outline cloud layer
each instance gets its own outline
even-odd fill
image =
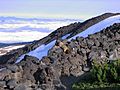
[[[44,19],[40,20],[28,20],[12,19],[6,19],[2,20],[1,18],[0,25],[0,42],[3,43],[10,43],[23,42],[27,42],[35,40],[38,40],[46,36],[53,31],[60,27],[65,26],[71,23],[76,22],[75,20],[51,20],[53,19],[47,20],[49,19],[45,20]]]

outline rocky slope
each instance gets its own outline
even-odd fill
[[[85,30],[89,27],[107,18],[112,16],[119,15],[120,13],[106,13],[101,15],[96,17],[95,17],[85,21],[86,22],[80,23],[80,22],[68,25],[69,26],[66,26],[59,28],[50,34],[46,37],[43,38],[37,41],[35,41],[31,44],[27,44],[25,47],[15,50],[12,51],[8,53],[7,54],[0,57],[0,65],[7,64],[7,63],[12,64],[16,62],[17,58],[24,54],[29,52],[35,49],[41,45],[43,44],[47,44],[51,42],[56,39],[60,38],[66,35],[66,34],[70,34],[71,35],[67,38],[73,37],[72,36],[77,34]]]
[[[80,80],[85,77],[88,73],[91,67],[91,62],[96,59],[99,63],[103,63],[106,61],[116,60],[116,59],[120,58],[120,23],[115,23],[115,24],[108,27],[97,33],[90,35],[86,38],[78,37],[77,38],[70,41],[64,40],[57,40],[56,44],[48,51],[48,55],[44,57],[43,57],[41,61],[38,60],[38,58],[26,55],[22,61],[16,64],[14,63],[20,51],[20,54],[26,53],[28,51],[37,47],[43,43],[47,42],[48,41],[43,39],[41,40],[36,42],[36,41],[32,44],[30,44],[23,48],[16,50],[13,51],[6,55],[6,59],[8,58],[4,63],[3,59],[4,61],[5,58],[1,57],[1,64],[4,64],[4,68],[0,68],[0,90],[71,90],[71,88],[72,84]],[[6,64],[6,62],[9,63],[11,64]]]
[[[120,23],[111,26],[105,29],[98,33],[91,35],[86,38],[77,37],[76,39],[69,42],[70,41],[57,41],[55,46],[48,52],[48,56],[42,58],[41,62],[36,58],[31,56],[27,56],[27,54],[25,57],[20,63],[11,65],[6,65],[6,67],[0,70],[0,90],[71,90],[71,85],[79,80],[85,76],[86,74],[90,69],[91,64],[92,60],[96,59],[99,63],[104,63],[104,61],[113,60],[120,58]],[[61,43],[64,46],[60,46]]]

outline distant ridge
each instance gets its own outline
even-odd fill
[[[20,45],[29,44],[33,42],[21,42],[19,43],[0,43],[0,48],[6,47],[7,46],[16,45]]]

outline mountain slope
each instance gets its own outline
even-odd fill
[[[31,44],[29,44],[24,47],[10,52],[5,55],[1,56],[0,59],[0,64],[11,63],[15,63],[17,59],[17,58],[26,53],[30,53],[29,52],[34,50],[38,47],[42,45],[45,45],[55,40],[56,39],[61,38],[66,35],[69,34],[71,34],[68,38],[72,37],[74,34],[75,32],[75,36],[78,32],[79,34],[79,30],[81,32],[85,30],[89,27],[107,18],[117,15],[119,15],[119,13],[105,13],[105,14],[98,16],[94,18],[88,20],[82,23],[76,23],[63,27],[59,28],[50,34],[48,36],[41,39],[37,41],[35,41]]]
[[[116,23],[97,33],[90,35],[86,38],[78,37],[77,38],[70,41],[65,42],[63,41],[58,42],[59,40],[56,42],[59,43],[54,46],[48,51],[48,54],[45,58],[44,56],[40,62],[38,58],[26,55],[22,61],[16,64],[9,64],[4,67],[5,68],[0,69],[0,81],[2,84],[0,88],[2,90],[10,89],[17,90],[22,90],[23,88],[26,90],[35,90],[39,89],[44,90],[72,90],[72,85],[77,82],[84,78],[85,76],[89,75],[89,71],[91,67],[92,62],[94,59],[98,61],[96,62],[103,63],[107,61],[105,60],[110,61],[115,60],[119,58],[120,58],[120,23]],[[68,47],[68,52],[65,51],[66,47]],[[60,45],[61,44],[65,47],[61,47]]]
[[[23,48],[12,51],[5,55],[0,57],[1,61],[1,66],[5,67],[0,69],[0,82],[1,84],[0,89],[3,90],[22,90],[23,88],[26,90],[38,90],[36,89],[45,90],[72,90],[72,85],[78,81],[79,81],[89,74],[93,60],[95,60],[100,63],[109,62],[113,61],[120,58],[120,30],[119,15],[116,15],[117,18],[111,19],[109,19],[115,16],[111,16],[110,18],[106,18],[105,21],[103,20],[98,23],[93,25],[87,29],[85,29],[85,31],[89,29],[90,32],[93,28],[95,28],[92,33],[86,33],[88,37],[79,37],[73,36],[71,40],[54,40],[56,39],[60,37],[57,36],[58,37],[51,36],[53,37],[46,37],[38,41],[34,41],[32,44],[28,44],[24,47]],[[64,32],[65,34],[59,38],[65,38],[70,35],[73,31],[71,30],[72,31],[68,33]],[[22,56],[20,55],[24,55],[24,56],[20,62],[16,63],[15,63],[19,56]],[[44,56],[40,61],[38,58],[42,57],[38,55],[44,55],[44,53],[46,54],[47,52],[47,56]],[[75,27],[71,29],[77,28],[80,26],[76,23],[76,27]],[[110,20],[110,22],[106,22],[106,20]],[[104,28],[103,30],[98,30],[101,29]],[[95,31],[100,31],[96,33]],[[118,20],[117,24],[116,20]],[[65,28],[68,30],[69,32],[69,29]],[[51,42],[48,44],[46,43]],[[108,25],[109,27],[106,26]],[[60,33],[55,33],[58,34]],[[28,55],[25,54],[27,53]]]
[[[100,31],[109,26],[114,24],[115,23],[119,23],[120,21],[120,15],[115,15],[117,16],[113,16],[102,21],[90,27],[84,31],[76,35],[69,39],[69,40],[73,39],[77,39],[75,38],[79,36],[80,37],[81,36],[82,37],[86,37],[91,34],[93,34]],[[42,45],[34,50],[26,54],[25,54],[20,57],[19,58],[17,61],[18,62],[23,59],[25,55],[33,56],[39,58],[37,59],[42,59],[43,56],[47,56],[48,51],[55,45],[55,41],[50,42],[52,43],[46,45]],[[66,35],[65,34],[64,39],[68,37],[67,36],[69,37],[70,33],[69,35]]]

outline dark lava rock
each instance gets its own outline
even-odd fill
[[[2,88],[7,87],[6,85],[6,81],[0,81],[0,87],[4,87]],[[0,90],[1,90],[1,89],[0,88]]]
[[[13,89],[15,90],[32,90],[32,89],[28,87],[23,84],[22,84],[18,85],[18,86]]]
[[[12,70],[10,71],[15,72],[19,71],[19,69],[17,65],[7,65],[7,69]]]
[[[9,80],[7,83],[7,87],[8,85],[10,89],[12,89],[17,86],[17,84],[16,80]]]
[[[9,77],[11,72],[11,71],[7,69],[4,69],[0,71],[0,80],[7,80],[7,78],[12,78],[10,77]]]
[[[77,37],[77,38],[72,40],[68,42],[61,41],[59,42],[63,44],[61,45],[56,45],[51,48],[48,53],[48,56],[43,57],[40,62],[38,58],[31,56],[26,55],[22,61],[16,64],[11,64],[15,62],[10,62],[16,60],[16,57],[14,57],[14,53],[16,52],[15,56],[16,54],[17,56],[17,51],[12,52],[11,53],[6,55],[13,55],[6,59],[11,60],[5,66],[4,64],[4,68],[0,70],[0,89],[7,90],[13,89],[14,90],[65,90],[72,90],[72,85],[82,79],[83,79],[87,72],[91,69],[92,61],[95,60],[98,62],[105,62],[105,60],[109,60],[112,61],[118,58],[120,58],[120,42],[119,38],[120,32],[120,23],[111,26],[105,29],[104,30],[93,35],[89,35],[88,37],[84,38]],[[20,50],[18,49],[20,53],[18,56],[23,53],[25,53],[30,50],[32,50],[39,46],[42,42],[47,43],[49,43],[49,41],[54,40],[53,36],[55,35],[55,32],[51,34],[50,35],[48,35],[52,37],[48,37],[41,40],[33,43],[34,44],[29,45],[24,48]],[[80,27],[83,28],[80,30],[83,30],[89,26],[106,18],[107,17],[114,15],[114,14],[107,14],[100,16],[99,19],[94,18],[94,19],[89,20],[84,23],[78,28],[77,24],[75,24],[75,27],[70,30],[72,32],[75,28],[79,31]],[[62,32],[61,27],[60,29],[56,31],[57,33],[58,31],[58,36],[62,36],[64,32],[66,31]],[[64,46],[69,49],[69,53],[65,53],[63,46]],[[63,28],[68,31],[67,32],[68,34],[69,30],[66,29],[66,27]],[[92,20],[92,24],[87,23],[91,23]],[[86,22],[87,24],[87,26],[86,27]]]

